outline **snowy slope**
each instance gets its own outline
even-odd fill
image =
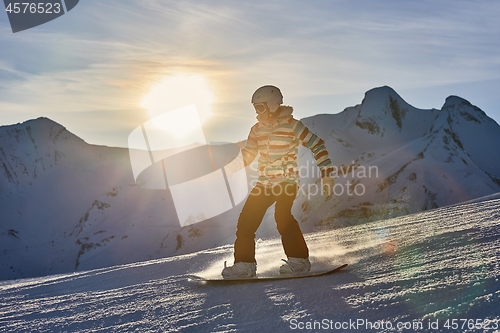
[[[44,117],[19,124],[0,127],[0,280],[65,273],[185,254],[233,242],[237,219],[241,205],[217,217],[184,228],[180,227],[170,193],[164,190],[140,189],[134,181],[127,149],[98,146],[87,144],[60,125]],[[307,172],[301,172],[303,188],[294,206],[294,213],[305,233],[394,217],[457,203],[500,192],[500,127],[482,111],[459,97],[449,96],[441,109],[422,110],[409,105],[390,87],[382,87],[369,90],[360,105],[348,108],[339,114],[319,115],[303,120],[311,129],[325,139],[329,151],[338,170],[336,196],[328,197],[317,196],[307,187],[316,182],[314,160],[309,150],[301,149],[300,163]],[[266,239],[278,237],[271,207],[256,237]]]
[[[500,195],[489,200],[438,209],[412,215],[330,231],[312,233],[307,236],[313,261],[325,261],[331,259],[338,263],[346,262],[351,265],[341,273],[322,277],[248,284],[210,286],[187,281],[186,273],[219,274],[223,260],[230,260],[231,248],[224,246],[187,255],[70,274],[0,283],[0,332],[132,332],[285,332],[303,327],[308,332],[331,331],[348,332],[499,332],[500,316]],[[258,271],[277,269],[282,253],[278,239],[259,242],[258,247]],[[406,330],[398,330],[399,325],[405,325]]]

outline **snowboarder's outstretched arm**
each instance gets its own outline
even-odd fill
[[[251,164],[256,157],[258,152],[257,145],[257,141],[255,136],[253,132],[255,127],[252,127],[245,145],[241,150],[239,155],[224,167],[227,177],[231,177],[236,172]]]

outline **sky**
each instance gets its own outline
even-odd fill
[[[260,86],[270,84],[280,87],[284,95],[284,103],[294,106],[295,117],[301,118],[323,113],[336,113],[361,103],[366,91],[384,85],[392,87],[410,104],[421,109],[441,108],[447,96],[457,95],[468,100],[500,123],[500,19],[500,3],[496,0],[471,1],[459,0],[380,0],[345,0],[238,2],[233,1],[81,0],[75,8],[59,18],[28,30],[12,33],[6,13],[0,13],[0,125],[9,125],[44,116],[56,121],[89,143],[127,148],[130,132],[171,107],[167,99],[182,96],[181,103],[196,103],[200,94],[210,96],[208,116],[202,117],[204,134],[209,142],[234,142],[246,139],[250,128],[255,122],[255,113],[250,102],[251,95]],[[148,109],[147,95],[163,84],[166,90],[157,100],[158,110]],[[171,78],[192,78],[203,81],[202,89],[183,84]]]

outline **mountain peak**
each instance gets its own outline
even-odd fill
[[[444,105],[443,108],[444,109],[448,107],[454,107],[469,108],[485,116],[487,115],[478,107],[472,104],[467,100],[461,97],[453,95],[452,95],[448,97],[447,97]]]
[[[382,87],[377,87],[367,91],[365,94],[365,97],[363,101],[373,100],[375,99],[379,100],[381,99],[385,101],[386,100],[390,97],[400,99],[402,99],[397,93],[394,89],[388,86],[380,86]]]
[[[362,106],[366,113],[366,109],[372,110],[372,112],[376,110],[378,111],[386,109],[388,101],[393,101],[401,106],[407,106],[408,104],[403,99],[395,90],[388,86],[383,86],[374,88],[366,92],[364,98],[362,102]]]
[[[35,119],[30,119],[19,124],[17,125],[21,125],[24,127],[28,126],[37,127],[45,127],[50,128],[65,129],[65,127],[58,123],[47,117],[39,117]]]
[[[413,108],[397,94],[395,90],[388,86],[377,87],[366,92],[362,103],[358,108],[358,114],[356,122],[356,125],[362,129],[367,131],[371,134],[376,134],[382,136],[384,136],[385,129],[392,128],[397,128],[396,130],[400,132],[404,125],[405,119],[409,110]]]
[[[365,93],[365,96],[369,95],[378,94],[383,94],[388,95],[393,94],[397,95],[396,91],[392,88],[390,86],[384,85],[385,86],[376,87],[369,90]]]
[[[492,122],[495,121],[490,118],[478,107],[472,104],[467,100],[458,96],[452,95],[447,97],[442,109],[446,111],[459,114],[467,120],[469,121],[473,121],[477,123],[481,121]]]
[[[6,126],[5,127],[8,132],[11,129],[18,133],[26,133],[34,143],[37,142],[42,142],[47,140],[52,141],[57,141],[61,139],[66,140],[70,140],[78,142],[85,142],[81,138],[70,132],[63,126],[50,118],[44,117],[40,117],[35,119],[31,119],[14,125]]]
[[[446,98],[444,106],[449,105],[449,106],[453,105],[461,105],[472,106],[472,104],[470,102],[463,98],[455,95],[451,95]]]

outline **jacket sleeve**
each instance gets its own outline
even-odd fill
[[[319,168],[321,171],[323,177],[333,171],[333,166],[329,155],[323,140],[315,134],[310,131],[302,122],[297,120],[294,127],[294,131],[296,136],[301,144],[311,150]]]
[[[252,127],[245,146],[241,150],[237,157],[228,163],[224,168],[227,176],[230,177],[235,173],[242,169],[251,164],[257,155],[258,150],[257,145],[257,140],[255,135],[254,128]]]

